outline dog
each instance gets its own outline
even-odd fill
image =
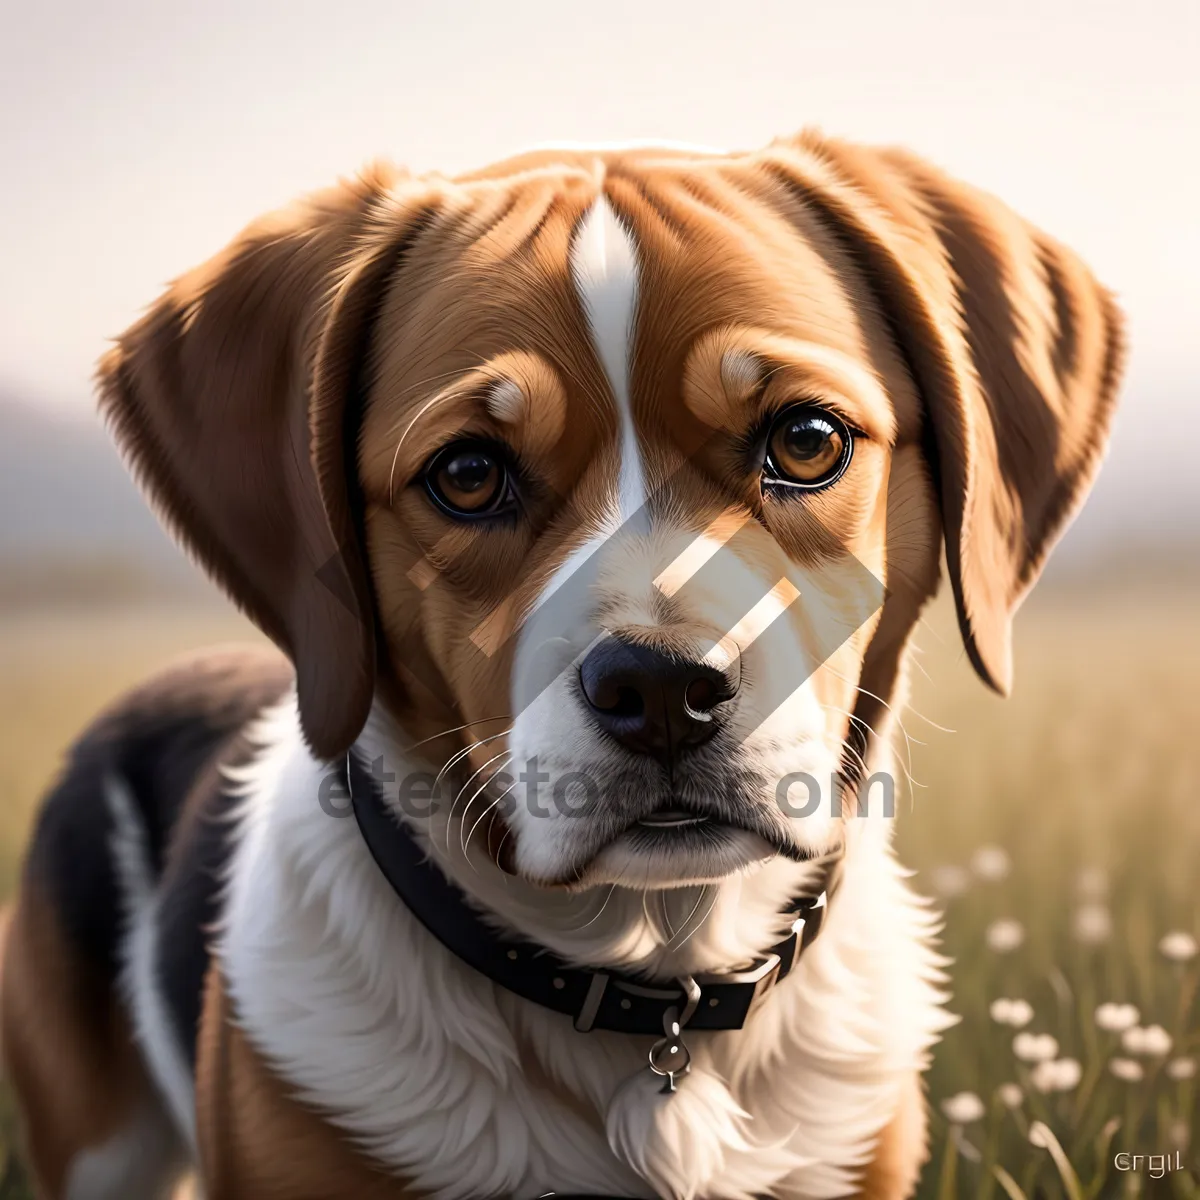
[[[78,741],[41,811],[6,938],[2,999],[3,1048],[40,1197],[83,1200],[166,1196],[192,1170],[209,1200],[294,1200],[572,1196],[728,1200],[910,1195],[927,1152],[922,1072],[949,1016],[937,916],[893,856],[888,795],[911,635],[946,566],[969,661],[994,690],[1011,687],[1011,619],[1099,469],[1124,358],[1119,309],[1075,255],[994,200],[902,150],[859,147],[807,131],[750,153],[657,146],[542,149],[454,179],[378,166],[250,225],[225,251],[177,281],[99,364],[100,408],[132,473],[179,542],[282,651],[217,649],[180,664],[115,704]]]

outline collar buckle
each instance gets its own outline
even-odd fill
[[[745,1019],[760,1007],[766,996],[771,992],[781,975],[782,960],[780,954],[772,952],[742,971],[723,973],[707,973],[696,976],[694,981],[702,986],[747,985],[754,987],[745,1011]]]

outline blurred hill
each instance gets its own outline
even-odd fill
[[[199,600],[217,597],[217,593],[165,534],[123,466],[99,420],[28,403],[0,391],[0,606],[33,603],[49,598],[122,600],[137,597],[176,596]]]
[[[188,565],[162,531],[124,468],[100,421],[45,407],[35,407],[0,392],[0,554],[6,557],[49,551],[65,554],[74,551],[92,553],[110,548],[146,558],[174,570]]]

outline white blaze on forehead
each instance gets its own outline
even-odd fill
[[[574,283],[588,319],[592,340],[617,404],[621,430],[618,493],[620,522],[627,520],[645,504],[645,486],[630,397],[630,371],[635,317],[638,295],[638,274],[636,250],[631,237],[602,193],[589,210],[577,229],[571,251],[571,264]]]

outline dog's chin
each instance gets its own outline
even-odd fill
[[[537,886],[580,892],[600,885],[615,885],[637,889],[664,889],[716,883],[780,856],[800,863],[812,857],[812,852],[795,844],[790,838],[767,829],[760,831],[713,820],[680,815],[674,819],[635,822],[593,852],[560,870],[516,871]]]

